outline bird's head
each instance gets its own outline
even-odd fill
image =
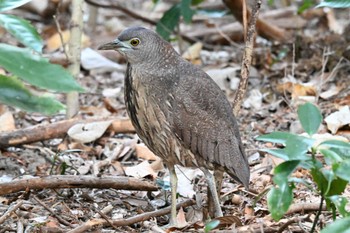
[[[113,41],[102,45],[97,48],[100,50],[115,50],[125,56],[129,63],[134,64],[138,64],[146,62],[150,60],[155,60],[152,56],[161,57],[161,53],[162,53],[164,49],[171,45],[159,37],[154,31],[141,27],[131,27],[122,31],[117,38]]]

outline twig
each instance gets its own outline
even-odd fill
[[[257,19],[257,23],[256,21],[257,27],[257,33],[261,36],[267,39],[271,40],[271,39],[280,41],[284,41],[290,38],[290,34],[289,34],[284,30],[262,19]],[[243,24],[243,10],[242,12],[243,4],[243,0],[222,0],[225,4],[230,10],[237,20]],[[252,13],[251,14],[249,10],[247,10],[247,14],[248,18],[249,19]]]
[[[315,230],[317,223],[319,219],[319,217],[321,213],[323,206],[324,198],[322,194],[321,197],[321,198],[318,211],[314,220],[312,227],[310,231],[310,233],[313,233]]]
[[[65,43],[63,37],[62,31],[58,21],[56,15],[53,15],[53,17],[58,33],[61,41],[63,52],[65,56],[67,61],[69,60],[65,45]],[[58,12],[59,7],[58,6],[56,13],[57,15],[59,11]]]
[[[287,215],[300,212],[304,213],[308,212],[315,211],[319,210],[319,203],[297,203],[299,204],[295,204],[291,205],[289,209],[286,213],[286,215]],[[322,210],[326,210],[326,209],[325,205]]]
[[[110,4],[105,4],[101,3],[101,1],[98,2],[93,0],[84,0],[89,4],[98,7],[111,9],[115,9],[120,11],[133,18],[138,19],[144,22],[148,23],[152,25],[157,25],[158,22],[148,18],[136,13],[135,11],[132,11],[128,9],[117,4],[112,4],[112,2],[108,3]],[[210,50],[214,50],[214,46],[210,45],[211,44],[204,43],[197,39],[180,33],[180,36],[185,40],[191,43],[201,42],[203,44],[203,48]]]
[[[245,43],[245,47],[243,57],[241,71],[241,79],[239,83],[239,86],[234,99],[233,104],[233,111],[236,116],[239,111],[247,88],[249,74],[249,70],[251,63],[252,60],[254,43],[255,39],[256,29],[255,27],[261,5],[261,0],[257,0],[255,6],[252,11],[251,15],[247,32],[247,39]]]
[[[248,16],[247,15],[247,5],[246,0],[242,0],[242,11],[243,29],[244,40],[246,41],[247,39],[247,31],[248,27],[247,20]]]
[[[141,214],[136,216],[125,219],[112,221],[114,227],[115,226],[126,226],[147,220],[151,218],[156,217],[162,216],[168,214],[171,210],[171,206],[158,210]],[[103,226],[108,226],[108,222],[106,220],[102,219],[91,219],[82,225],[68,232],[69,233],[82,233],[87,231],[94,227],[98,226],[105,227]],[[190,199],[178,204],[177,204],[176,208],[179,209],[180,207],[184,208],[195,204],[195,201]]]
[[[304,217],[301,218],[297,217],[293,218],[285,223],[280,227],[276,233],[281,233],[290,225],[294,223],[296,223],[306,219],[310,217],[308,216]]]
[[[65,225],[70,227],[74,227],[74,226],[62,218],[57,214],[49,207],[38,198],[34,195],[32,195],[35,200],[48,211],[61,223]]]
[[[95,209],[102,218],[105,219],[108,224],[116,230],[117,230],[117,227],[113,225],[113,222],[107,217],[109,216],[106,216],[103,212],[96,208]]]
[[[231,46],[239,48],[242,47],[237,43],[236,43],[232,40],[231,39],[228,35],[223,32],[218,25],[215,24],[215,27],[218,33],[225,39],[229,42]]]
[[[21,200],[13,206],[8,209],[0,218],[0,224],[4,223],[6,220],[7,219],[11,216],[11,214],[15,211],[23,204],[23,200]]]
[[[73,125],[80,124],[85,124],[93,122],[105,121],[110,120],[114,120],[109,128],[109,130],[119,133],[134,132],[134,129],[129,119],[116,119],[111,117],[109,118],[103,118],[95,119],[97,118],[83,119],[73,119],[65,120],[49,124],[41,124],[22,129],[6,132],[0,132],[0,148],[4,148],[12,146],[15,146],[56,138],[61,138],[65,136],[67,132]]]
[[[54,176],[41,177],[37,177],[3,183],[0,183],[0,195],[3,195],[16,192],[23,191],[27,189],[33,189],[37,190],[49,188],[51,189],[66,188],[96,188],[100,189],[111,188],[122,190],[128,190],[151,191],[157,191],[158,189],[156,186],[146,181],[141,180],[133,178],[123,177],[110,176],[106,177],[82,176],[66,175],[52,175]]]

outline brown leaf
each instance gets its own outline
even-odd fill
[[[1,121],[0,128],[0,132],[9,131],[16,129],[15,124],[15,122],[12,113],[8,111],[5,111],[0,117],[0,123]]]
[[[158,157],[144,145],[140,144],[137,144],[135,147],[135,151],[138,158],[141,158],[147,160],[154,160],[154,161],[158,159]]]
[[[225,216],[221,217],[218,217],[214,219],[221,221],[220,222],[220,223],[218,227],[218,228],[227,227],[232,225],[235,224],[235,226],[242,226],[242,223],[240,219],[236,216]]]
[[[316,96],[316,89],[312,86],[298,83],[288,82],[284,82],[286,83],[278,84],[277,87],[277,91],[283,94],[284,93],[289,93],[292,95],[292,99],[295,99],[301,96]]]

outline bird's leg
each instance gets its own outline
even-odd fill
[[[223,170],[220,169],[215,167],[214,170],[213,176],[214,176],[216,186],[218,197],[220,197],[220,194],[222,186],[223,177],[224,173]],[[208,208],[209,214],[211,218],[214,218],[216,214],[215,211],[214,200],[212,195],[211,194],[211,190],[209,189],[207,190],[208,202]]]
[[[207,169],[205,168],[201,168],[206,178],[211,195],[213,198],[213,202],[215,210],[215,217],[222,217],[223,215],[220,204],[218,193],[217,191],[215,182],[214,177],[211,172]]]
[[[168,165],[169,173],[170,177],[171,191],[171,210],[170,225],[173,226],[177,226],[177,222],[176,218],[177,214],[176,215],[177,193],[177,176],[175,171],[175,167],[172,165]]]

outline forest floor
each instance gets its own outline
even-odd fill
[[[7,182],[20,186],[16,192],[13,187],[7,187],[0,195],[0,232],[171,232],[203,232],[208,219],[206,183],[202,173],[197,169],[178,167],[179,185],[178,201],[188,206],[179,210],[178,220],[182,226],[178,228],[165,228],[170,216],[159,211],[169,206],[169,176],[160,159],[149,151],[138,138],[128,120],[124,105],[123,84],[125,61],[116,51],[97,52],[98,45],[113,40],[124,27],[135,25],[154,27],[119,11],[100,8],[96,27],[88,27],[86,22],[86,35],[83,41],[82,68],[78,81],[88,92],[80,94],[81,109],[77,117],[80,121],[89,121],[82,131],[59,134],[56,138],[2,148],[0,152],[0,184]],[[299,134],[303,133],[296,110],[298,105],[308,101],[318,106],[324,118],[342,109],[349,112],[350,100],[350,16],[348,11],[336,10],[311,9],[300,15],[294,14],[297,8],[279,6],[279,15],[266,20],[286,31],[290,37],[286,42],[277,42],[257,37],[247,93],[237,118],[251,171],[250,189],[246,190],[226,174],[221,191],[221,203],[224,214],[217,232],[281,232],[309,232],[320,204],[320,195],[299,183],[294,190],[294,201],[286,215],[280,221],[274,221],[268,211],[266,194],[273,185],[273,168],[282,161],[260,150],[277,146],[255,140],[257,136],[276,131],[289,132]],[[173,42],[174,47],[187,55],[190,61],[207,71],[225,92],[232,103],[239,78],[243,47],[242,41],[226,40],[224,26],[234,21],[232,14],[217,18],[206,15],[197,15],[192,25],[181,25],[182,34],[195,36],[203,43],[193,46],[185,40],[177,40]],[[1,124],[0,131],[29,129],[43,135],[48,134],[49,125],[55,125],[64,120],[64,113],[49,117],[38,113],[29,113],[7,106],[1,106]],[[62,55],[62,49],[57,46],[58,34],[55,23],[24,7],[20,12],[40,29],[46,45],[45,52],[50,58]],[[336,135],[350,140],[349,122],[332,127],[323,120],[318,135]],[[140,9],[136,13],[146,15],[155,20],[161,17],[164,7],[151,11],[149,5],[140,1],[130,1],[126,7]],[[317,231],[332,221],[332,213],[324,208],[320,216]],[[311,180],[311,176],[307,170],[297,169],[292,176]],[[0,40],[4,43],[13,43],[10,35],[4,35]],[[72,181],[71,175],[78,177],[89,176],[90,180]],[[278,11],[264,7],[262,15]],[[63,122],[56,130],[67,128],[68,122]],[[111,221],[120,219],[120,225],[111,226]],[[37,189],[30,189],[30,182],[37,182]],[[62,23],[67,16],[62,13],[58,20]],[[57,98],[64,101],[64,94],[56,94]],[[343,195],[350,197],[350,186]],[[12,208],[12,212],[7,217],[3,214]],[[36,181],[32,178],[49,178]],[[113,179],[120,183],[111,185]],[[46,125],[42,128],[34,128],[38,125]],[[214,45],[208,50],[205,45]],[[112,60],[107,61],[99,54]],[[154,189],[157,184],[157,191],[146,191]],[[90,136],[96,138],[89,141]],[[18,182],[27,179],[24,183]]]

